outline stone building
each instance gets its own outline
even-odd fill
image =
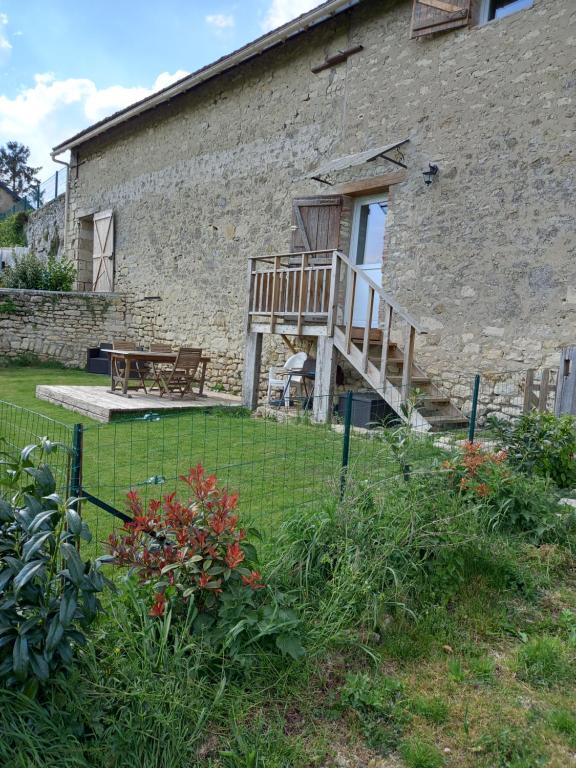
[[[212,356],[212,378],[237,391],[244,373],[246,402],[253,402],[258,381],[261,339],[265,361],[287,356],[281,333],[296,347],[300,336],[318,338],[317,392],[329,392],[338,359],[392,402],[414,381],[428,388],[429,377],[452,390],[461,376],[477,370],[509,370],[556,363],[558,348],[574,341],[576,316],[574,172],[576,5],[570,0],[332,0],[194,74],[62,142],[53,153],[72,152],[66,199],[64,250],[78,265],[79,290],[112,291],[126,298],[126,335],[145,343],[152,340],[201,345]],[[331,253],[252,263],[251,272],[265,271],[269,277],[247,279],[249,258],[337,247],[345,256],[337,266]],[[277,281],[263,300],[264,280]],[[301,286],[310,307],[298,304]],[[356,295],[350,309],[351,281]]]

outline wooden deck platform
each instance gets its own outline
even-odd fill
[[[109,387],[100,386],[37,385],[36,390],[36,397],[104,423],[111,422],[115,417],[143,415],[148,412],[187,411],[202,408],[241,406],[241,398],[231,395],[210,394],[196,399],[186,398],[161,398],[156,395],[134,392],[126,396],[110,392]]]

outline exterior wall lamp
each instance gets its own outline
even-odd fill
[[[438,165],[429,163],[429,169],[423,172],[424,180],[427,186],[431,185],[434,176],[436,176],[439,170]]]

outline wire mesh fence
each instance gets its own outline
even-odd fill
[[[58,443],[57,450],[50,454],[49,462],[56,481],[57,492],[64,496],[68,493],[70,478],[71,455],[73,428],[68,425],[31,410],[0,400],[0,451],[14,457],[26,446],[40,443],[47,438],[53,443]]]
[[[408,468],[395,434],[401,422],[387,422],[369,409],[375,393],[353,392],[339,398],[350,398],[349,413],[337,400],[329,423],[316,423],[313,417],[314,409],[327,410],[317,397],[291,402],[291,408],[263,406],[254,414],[240,407],[196,408],[179,412],[148,413],[103,424],[89,421],[82,426],[81,492],[95,503],[83,501],[83,513],[93,532],[96,549],[122,521],[110,512],[125,512],[127,492],[137,489],[144,503],[174,491],[186,494],[186,485],[178,478],[200,463],[208,473],[216,475],[220,485],[239,493],[241,518],[271,539],[288,512],[307,506],[334,503],[346,492],[362,493],[362,488],[369,485],[371,492],[407,471],[418,472],[436,469],[446,457],[446,451],[465,444],[470,431],[463,427],[449,432],[419,433],[412,438]],[[70,489],[71,455],[78,455],[74,427],[0,400],[0,436],[6,449],[15,452],[46,437],[65,446],[50,459],[61,493]],[[531,382],[531,375],[524,371],[481,377],[477,393],[478,423],[475,440],[489,444],[494,440],[487,419],[492,412],[509,419],[521,414],[528,403],[545,400],[532,390],[526,395],[526,381]],[[462,375],[452,388],[451,398],[461,398],[463,413],[472,417],[474,378]],[[553,376],[549,376],[547,393],[552,392]],[[540,378],[532,376],[532,382],[541,385]]]

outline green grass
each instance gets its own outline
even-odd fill
[[[105,378],[74,370],[58,370],[42,367],[0,368],[0,399],[34,412],[18,411],[0,405],[0,434],[6,437],[14,449],[35,441],[45,435],[56,441],[70,442],[72,424],[82,423],[84,427],[83,487],[91,494],[120,509],[124,509],[125,493],[132,488],[138,488],[146,499],[179,488],[178,477],[198,462],[217,475],[220,483],[240,493],[240,508],[243,519],[266,532],[272,530],[282,519],[286,511],[336,498],[338,493],[342,451],[342,435],[323,425],[314,425],[305,419],[283,423],[275,420],[252,418],[240,409],[197,409],[184,414],[170,413],[156,420],[131,419],[102,424],[34,397],[36,384],[68,384],[103,385]],[[370,480],[373,494],[387,477],[399,471],[387,447],[377,440],[354,434],[352,438],[349,473],[351,493],[363,493],[362,480]],[[116,523],[108,514],[85,504],[85,515],[98,541],[106,537]],[[414,454],[414,469],[441,453],[424,441]],[[65,481],[63,466],[60,481]]]

